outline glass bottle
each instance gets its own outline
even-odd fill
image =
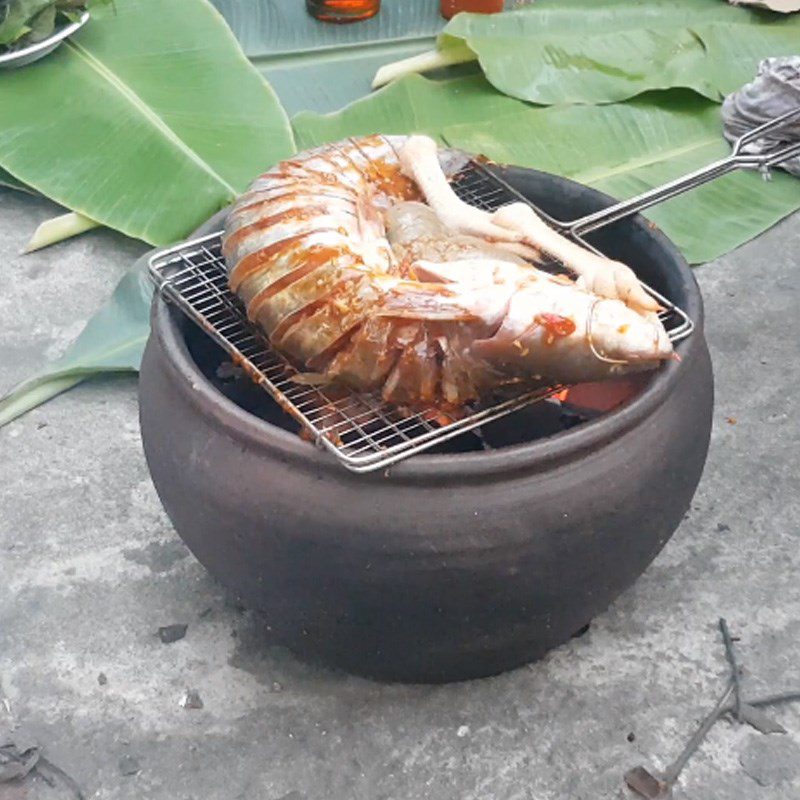
[[[445,19],[449,19],[457,13],[462,12],[489,13],[496,13],[502,11],[504,7],[504,0],[441,0],[441,14]]]
[[[348,23],[370,18],[380,11],[381,0],[306,0],[307,12],[317,19],[328,22],[341,23]]]

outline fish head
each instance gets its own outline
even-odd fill
[[[656,314],[641,314],[618,300],[605,299],[571,287],[560,288],[549,286],[547,291],[521,291],[514,294],[502,323],[491,338],[473,342],[472,353],[508,376],[526,382],[542,381],[551,384],[569,384],[600,380],[631,372],[654,369],[663,361],[673,356],[673,349],[663,325]]]
[[[627,306],[621,300],[599,299],[594,301],[589,312],[586,335],[590,346],[596,356],[623,363],[633,370],[638,367],[643,369],[655,367],[660,362],[673,357],[674,351],[664,326],[656,313],[641,313]]]

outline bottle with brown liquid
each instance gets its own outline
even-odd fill
[[[306,6],[309,13],[315,18],[326,22],[343,23],[354,22],[372,17],[380,11],[381,0],[306,0]]]
[[[457,13],[462,12],[487,13],[496,13],[502,11],[504,7],[504,0],[441,0],[441,14],[445,19],[449,19]]]

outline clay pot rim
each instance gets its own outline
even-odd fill
[[[672,361],[663,366],[640,393],[623,407],[587,423],[543,439],[486,452],[427,455],[423,453],[389,468],[393,479],[419,480],[484,478],[514,471],[525,473],[551,467],[555,463],[566,463],[619,437],[645,420],[667,399],[701,344],[703,327],[702,304],[699,288],[687,262],[666,236],[640,215],[629,222],[650,240],[649,246],[658,253],[662,269],[674,270],[686,293],[682,306],[695,324],[695,332],[675,348],[682,361]],[[174,383],[199,413],[209,416],[232,436],[251,446],[261,447],[285,461],[317,471],[333,471],[340,477],[346,474],[359,479],[380,477],[381,472],[359,476],[348,472],[332,455],[303,440],[299,436],[252,415],[221,394],[200,371],[188,350],[182,331],[188,321],[156,294],[153,301],[151,335],[157,338],[171,368],[180,379]],[[611,197],[568,180],[545,174],[548,180],[556,180],[577,189],[598,208],[615,203]],[[219,229],[222,211],[197,230],[196,237]]]

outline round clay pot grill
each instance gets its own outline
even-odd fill
[[[676,347],[681,358],[649,376],[640,392],[619,409],[567,431],[486,452],[460,452],[457,438],[448,453],[418,455],[381,474],[355,475],[293,432],[282,411],[266,402],[261,417],[245,410],[220,392],[208,377],[208,360],[220,359],[220,350],[180,313],[157,296],[140,378],[140,412],[144,448],[155,486],[178,533],[208,570],[247,605],[263,611],[274,640],[311,659],[381,679],[432,682],[487,676],[538,658],[583,627],[639,576],[671,536],[688,507],[700,477],[708,448],[713,400],[712,368],[703,334],[702,300],[691,270],[672,244],[643,218],[635,216],[586,237],[602,251],[635,267],[643,280],[686,311],[695,324],[694,333]],[[578,184],[545,173],[508,168],[503,177],[555,219],[569,219],[607,207],[613,200]],[[199,234],[219,229],[214,219]],[[502,423],[521,424],[516,414]]]

